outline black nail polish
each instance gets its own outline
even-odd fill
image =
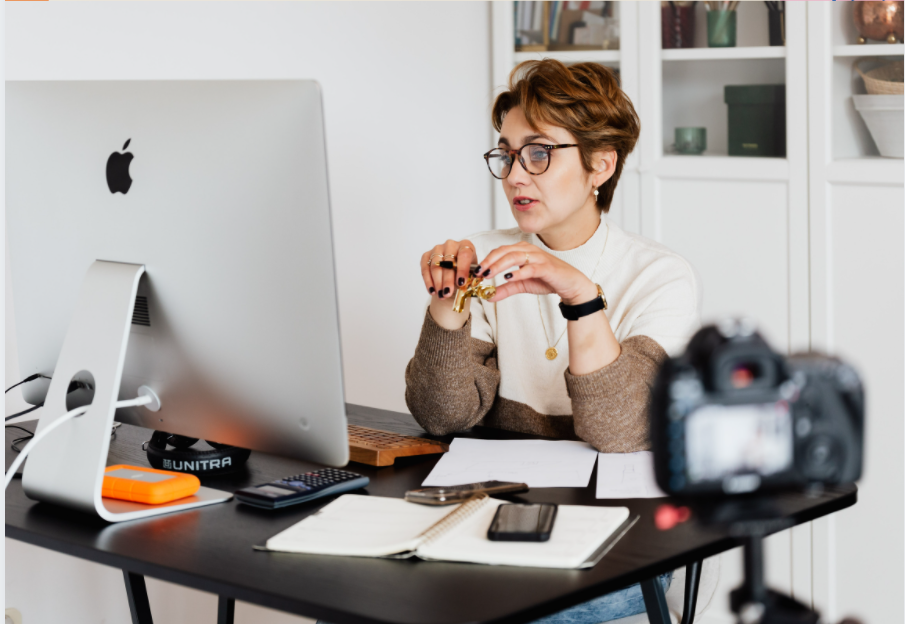
[[[431,295],[435,293],[435,288],[431,287],[429,289],[429,294],[431,294]]]
[[[443,292],[442,290],[438,292],[438,296],[441,300],[443,297]]]
[[[447,287],[444,290],[444,295],[449,295],[450,291],[450,289],[451,288]]]
[[[510,279],[514,276],[513,275],[512,273],[508,273],[504,275],[505,279]]]
[[[476,274],[480,272],[481,266],[482,265],[477,265],[474,269],[474,271]]]
[[[490,269],[486,269],[482,274],[482,277],[486,277],[489,275],[490,271]]]
[[[464,285],[465,281],[465,278],[461,277],[458,280],[458,285],[460,286]]]

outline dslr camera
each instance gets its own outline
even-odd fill
[[[701,329],[691,340],[683,356],[665,361],[654,384],[650,414],[655,473],[658,485],[669,494],[681,497],[710,497],[854,482],[861,477],[864,417],[864,394],[860,378],[852,367],[835,358],[812,353],[784,357],[772,350],[748,320],[729,320]]]

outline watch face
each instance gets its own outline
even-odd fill
[[[606,297],[601,286],[598,284],[594,284],[596,285],[598,290],[599,296],[602,300],[603,304],[603,310],[607,310],[608,307]]]

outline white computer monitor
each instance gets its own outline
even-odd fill
[[[347,464],[348,452],[322,102],[319,84],[310,80],[254,81],[210,81],[15,81],[6,83],[6,208],[20,373],[53,375],[88,270],[96,260],[144,265],[122,372],[119,398],[133,398],[141,384],[155,389],[163,406],[156,414],[143,407],[117,410],[117,420],[178,434],[336,466]],[[49,386],[39,381],[22,386],[26,401],[41,403]]]

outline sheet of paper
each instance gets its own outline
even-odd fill
[[[617,453],[613,454],[599,453],[598,458],[597,489],[596,498],[604,499],[654,498],[667,496],[657,485],[654,477],[653,456],[649,450],[632,453]]]
[[[456,438],[425,480],[422,486],[448,486],[494,480],[525,483],[532,488],[555,487],[584,487],[588,485],[598,453],[587,443],[575,441],[519,440],[483,440]]]

